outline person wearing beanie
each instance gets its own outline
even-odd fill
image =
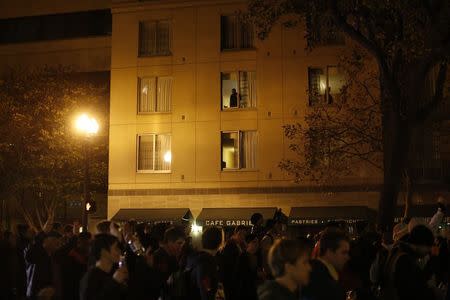
[[[420,267],[420,262],[424,260],[431,252],[431,248],[434,242],[434,237],[432,231],[425,225],[421,224],[413,227],[406,241],[399,241],[392,249],[389,253],[387,258],[386,265],[384,269],[382,291],[384,299],[400,300],[423,299],[435,300],[435,296],[431,288],[427,285],[428,275],[425,268]]]

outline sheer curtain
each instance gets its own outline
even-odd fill
[[[138,137],[139,141],[138,142],[138,170],[142,171],[143,170],[153,170],[154,163],[153,158],[153,153],[154,139],[155,135],[143,135]]]
[[[138,111],[142,113],[149,112],[155,112],[156,110],[156,88],[155,90],[156,82],[156,78],[142,78],[138,81],[140,82],[139,86],[140,90],[139,101]]]
[[[169,135],[157,135],[156,137],[155,150],[155,170],[158,171],[169,171],[171,168],[171,136]]]
[[[244,71],[238,73],[240,73],[240,94],[242,105],[239,107],[250,107],[255,108],[256,106],[256,72]]]
[[[241,168],[246,169],[256,169],[257,153],[257,131],[245,131],[241,133]]]
[[[157,97],[158,101],[157,110],[159,112],[170,112],[171,110],[172,88],[173,82],[173,78],[171,77],[159,77],[158,80],[158,86]]]

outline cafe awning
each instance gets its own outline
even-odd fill
[[[376,217],[376,211],[364,206],[328,206],[324,207],[292,207],[288,220],[288,224],[293,226],[304,225],[322,225],[332,221],[344,221],[349,223],[353,223],[361,221],[374,221]]]
[[[242,207],[244,208],[204,208],[199,215],[196,220],[197,225],[202,226],[239,226],[237,225],[251,226],[252,225],[250,221],[251,217],[254,213],[262,213],[264,220],[273,218],[277,210],[277,207],[256,207],[248,208]]]
[[[111,221],[122,221],[135,220],[139,222],[160,223],[175,223],[188,222],[192,220],[193,218],[191,211],[187,208],[167,208],[137,209],[121,209],[112,217]]]
[[[423,218],[428,221],[430,220],[437,211],[438,207],[437,204],[425,204],[423,205],[414,205],[410,207],[409,212],[409,216],[412,217],[419,218]],[[405,206],[397,206],[395,216],[394,222],[400,222],[404,215]],[[450,207],[448,204],[446,207],[446,211],[450,211]],[[447,217],[446,220],[447,222],[450,221],[450,218]]]

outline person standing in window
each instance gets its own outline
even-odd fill
[[[232,94],[230,96],[230,106],[231,108],[236,107],[237,109],[238,105],[238,100],[239,94],[238,96],[237,91],[234,87],[232,90]]]

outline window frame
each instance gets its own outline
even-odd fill
[[[257,110],[258,104],[258,95],[256,95],[256,105],[253,107],[239,107],[240,103],[241,105],[241,100],[242,99],[238,99],[238,107],[233,107],[224,108],[223,97],[223,81],[222,77],[224,73],[225,74],[237,73],[237,88],[239,91],[239,98],[240,98],[241,92],[240,90],[241,72],[252,72],[256,74],[256,70],[244,70],[240,69],[242,70],[221,71],[220,74],[220,109],[222,112],[231,111],[238,111],[253,110]],[[256,81],[257,83],[257,78]]]
[[[220,131],[220,154],[221,152],[220,159],[220,167],[222,172],[233,172],[237,171],[241,172],[250,171],[258,171],[258,169],[255,165],[255,168],[242,168],[241,155],[242,147],[241,143],[242,139],[242,133],[247,132],[259,132],[256,130],[222,130],[224,131]],[[224,168],[222,167],[223,157],[223,149],[222,134],[224,134],[225,133],[237,133],[238,135],[238,167],[236,168]],[[257,146],[258,144],[258,138],[257,140]],[[257,152],[257,148],[256,146],[256,150]]]
[[[138,58],[160,57],[166,57],[171,56],[173,55],[172,50],[173,31],[172,27],[172,20],[169,18],[165,19],[158,19],[142,20],[138,22]],[[166,54],[157,53],[153,54],[149,53],[141,53],[141,24],[148,23],[152,23],[152,22],[156,23],[155,38],[156,48],[158,48],[158,24],[164,22],[168,22],[169,26],[168,43],[168,53]]]
[[[222,52],[243,51],[250,50],[254,50],[256,49],[255,44],[255,34],[253,25],[252,24],[251,41],[251,47],[243,47],[241,37],[242,39],[243,32],[242,28],[243,28],[241,17],[237,14],[233,13],[228,13],[230,14],[221,14],[220,17],[220,51]],[[225,48],[223,44],[223,18],[227,18],[228,17],[236,17],[237,19],[237,29],[238,43],[237,41],[238,47],[236,48]]]
[[[137,96],[137,115],[143,115],[164,114],[171,114],[172,112],[173,88],[172,90],[170,102],[170,110],[168,111],[160,111],[156,110],[156,111],[143,112],[139,110],[141,102],[141,83],[143,79],[155,79],[155,105],[158,110],[158,86],[159,78],[168,77],[166,78],[171,78],[173,82],[173,76],[141,76],[143,77],[138,77],[137,86],[138,95]]]
[[[172,172],[172,159],[170,165],[170,170],[155,170],[156,154],[155,156],[156,150],[155,152],[156,142],[156,137],[160,135],[166,135],[170,136],[171,142],[171,147],[170,152],[172,152],[172,134],[168,133],[142,133],[136,135],[136,173],[145,174],[171,174]],[[140,170],[139,167],[139,159],[140,141],[140,137],[142,136],[153,136],[153,170]]]
[[[335,98],[337,97],[332,97],[333,101],[331,103],[330,100],[330,95],[337,95],[339,99],[339,93],[337,94],[329,93],[329,87],[330,89],[329,80],[329,69],[332,68],[336,68],[339,74],[339,66],[337,65],[327,65],[325,66],[310,66],[307,68],[308,88],[308,105],[309,107],[320,106],[333,106],[338,99]],[[326,101],[318,101],[314,102],[313,96],[311,93],[311,85],[310,70],[316,70],[319,69],[323,71],[325,75],[326,79],[325,94],[324,93],[325,98],[323,99]],[[317,98],[322,98],[320,94],[319,94]]]

